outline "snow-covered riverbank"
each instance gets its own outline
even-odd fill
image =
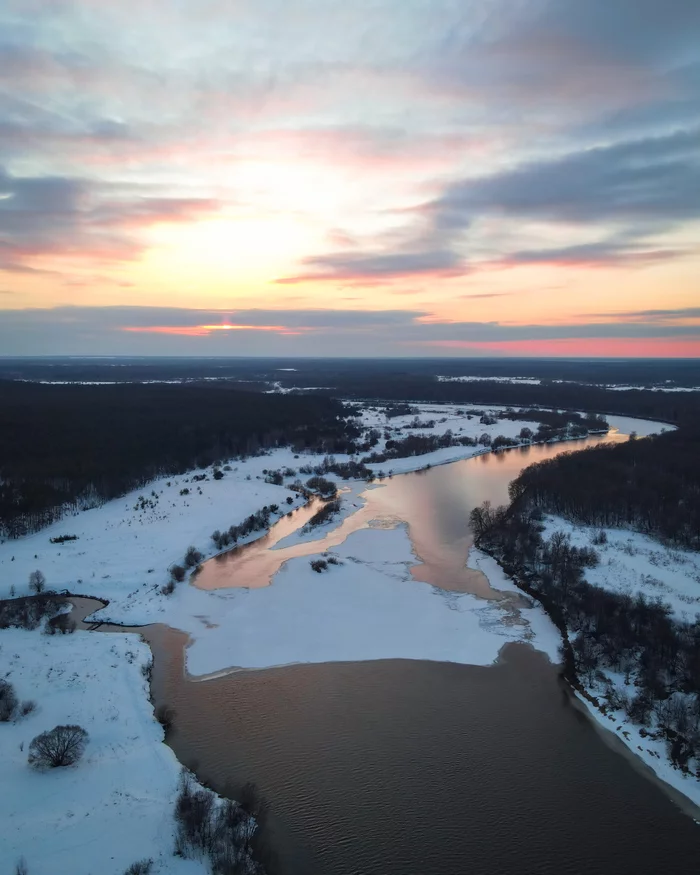
[[[594,547],[600,558],[599,564],[584,573],[588,583],[617,593],[633,596],[641,593],[648,599],[658,598],[670,606],[672,614],[681,621],[692,621],[700,611],[700,554],[668,547],[645,535],[625,529],[589,527],[573,524],[561,517],[549,515],[544,519],[543,538],[548,539],[557,531],[565,533],[574,547]],[[657,721],[653,713],[646,728],[632,722],[625,711],[611,706],[609,694],[611,690],[623,698],[632,698],[635,694],[634,671],[625,673],[606,670],[591,678],[579,678],[589,696],[601,703],[599,708],[586,696],[576,694],[594,720],[615,735],[661,779],[700,807],[700,779],[673,766],[669,758],[666,739],[653,737],[657,731]],[[494,559],[474,549],[470,555],[470,564],[484,572],[493,588],[509,591],[519,590]],[[597,543],[601,530],[605,532],[605,543]]]
[[[0,634],[0,658],[3,678],[12,684],[19,699],[36,701],[36,710],[12,723],[0,723],[0,822],[0,869],[9,873],[23,856],[31,875],[119,875],[138,859],[154,859],[153,874],[202,875],[207,871],[202,863],[173,856],[175,837],[174,807],[180,771],[175,755],[163,742],[163,729],[154,717],[143,668],[151,662],[149,647],[133,634],[95,634],[77,630],[73,635],[46,636],[39,630],[4,629]],[[37,772],[27,764],[28,745],[36,735],[59,724],[78,724],[90,733],[84,758],[73,767]]]

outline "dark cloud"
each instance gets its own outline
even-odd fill
[[[668,227],[688,219],[700,219],[700,128],[659,137],[572,152],[561,157],[531,162],[490,176],[462,181],[451,185],[438,200],[428,206],[438,228],[445,229],[465,228],[477,216],[487,213],[578,223],[595,223],[610,221],[643,223],[653,228]]]
[[[436,249],[411,252],[379,253],[336,253],[308,258],[303,261],[303,265],[312,269],[297,275],[280,278],[275,282],[283,284],[290,284],[331,279],[346,280],[361,280],[367,278],[383,278],[388,279],[425,274],[455,276],[464,273],[462,259],[452,251]]]
[[[652,320],[683,319],[700,319],[700,307],[685,307],[687,308],[669,309],[652,309],[632,311],[625,311],[609,314],[586,314],[589,318],[603,315],[607,318],[641,319]]]
[[[497,263],[503,266],[513,266],[542,263],[569,266],[596,266],[613,267],[630,266],[639,267],[675,259],[688,253],[684,250],[672,249],[651,249],[645,246],[618,240],[607,241],[547,249],[515,251],[504,256]]]
[[[502,321],[437,322],[424,311],[401,310],[383,311],[361,310],[245,310],[217,311],[146,307],[61,307],[52,309],[28,309],[5,311],[0,322],[0,346],[6,354],[64,354],[71,351],[86,354],[273,354],[284,351],[296,355],[405,354],[407,348],[446,344],[472,344],[585,339],[685,339],[700,340],[700,325],[670,325],[665,315],[651,315],[644,319],[556,324],[535,324],[517,325]],[[210,329],[193,334],[194,328],[226,324],[245,326],[229,332]]]

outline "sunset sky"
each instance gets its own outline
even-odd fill
[[[369,355],[700,356],[700,0],[243,0],[4,0],[0,6],[0,354]]]

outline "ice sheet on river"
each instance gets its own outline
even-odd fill
[[[505,642],[527,640],[531,633],[529,626],[504,621],[509,618],[501,604],[466,594],[445,591],[411,578],[410,567],[416,562],[406,530],[402,527],[393,530],[369,529],[354,533],[332,553],[342,562],[319,574],[312,569],[308,557],[290,560],[276,575],[271,586],[258,589],[237,589],[205,593],[190,588],[187,597],[201,599],[200,612],[208,604],[208,618],[213,628],[186,620],[193,607],[183,605],[182,628],[186,623],[193,640],[187,651],[187,671],[194,676],[210,675],[228,667],[259,668],[305,662],[353,661],[397,658],[445,661],[481,665],[493,664]]]

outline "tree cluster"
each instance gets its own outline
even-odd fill
[[[687,428],[642,440],[612,445],[604,444],[577,452],[564,454],[526,468],[510,486],[510,498],[516,501],[525,497],[530,505],[592,526],[609,527],[626,526],[688,549],[700,549],[700,433]]]
[[[269,527],[271,515],[280,511],[277,505],[264,506],[264,507],[253,514],[249,515],[243,522],[237,525],[233,525],[223,532],[218,530],[213,533],[211,537],[217,549],[221,550],[229,546],[234,545],[240,540],[246,537],[255,531],[265,530]]]
[[[187,774],[183,774],[175,807],[176,835],[176,853],[187,858],[203,856],[208,859],[213,875],[261,875],[264,868],[252,858],[262,848],[263,839],[262,832],[268,807],[252,785],[246,785],[240,793],[241,803],[219,798],[210,790],[195,786]]]

